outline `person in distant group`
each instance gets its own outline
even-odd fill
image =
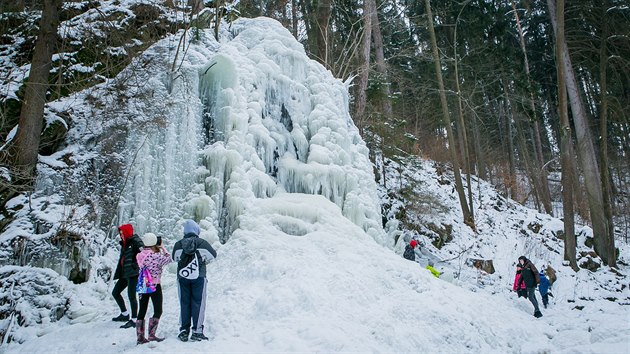
[[[120,309],[120,315],[111,319],[115,322],[126,322],[120,328],[131,328],[135,327],[138,305],[136,297],[136,286],[138,278],[139,270],[136,258],[136,255],[142,250],[143,244],[139,236],[135,234],[131,224],[123,224],[118,227],[119,234],[121,239],[120,243],[121,249],[118,263],[114,275],[114,280],[117,280],[111,293]],[[131,320],[129,313],[126,308],[124,300],[121,294],[126,287],[131,309]]]
[[[539,276],[540,279],[539,290],[541,294],[543,305],[546,309],[549,301],[548,299],[549,293],[550,283],[543,271],[540,271]]]
[[[536,287],[540,282],[539,274],[537,269],[531,262],[531,261],[524,256],[518,258],[519,263],[522,267],[521,276],[518,283],[517,288],[521,286],[521,283],[524,283],[526,287],[528,298],[533,305],[535,310],[534,315],[537,318],[542,317],[542,314],[539,309],[538,303],[536,299],[535,291]]]
[[[403,255],[404,258],[413,261],[417,260],[416,259],[416,247],[418,244],[416,240],[412,239],[405,247],[405,249]]]
[[[209,340],[203,333],[204,326],[206,287],[207,283],[206,278],[206,263],[215,258],[216,258],[216,252],[207,241],[199,237],[200,231],[199,225],[194,220],[186,220],[184,224],[184,237],[175,244],[173,251],[173,259],[178,262],[177,273],[179,291],[180,309],[180,331],[178,338],[182,341],[188,341],[192,317],[192,334],[189,340],[194,341]]]
[[[516,265],[516,272],[514,281],[513,286],[513,290],[518,293],[517,294],[519,298],[522,297],[526,299],[527,299],[527,292],[525,283],[520,283],[519,281],[521,277],[522,269],[522,267],[520,263]]]
[[[158,241],[158,237],[152,233],[146,233],[142,238],[144,248],[136,257],[140,269],[146,267],[151,276],[152,282],[155,287],[155,292],[144,294],[140,294],[140,306],[136,323],[137,344],[142,344],[151,341],[155,341],[159,342],[165,339],[157,337],[156,332],[162,312],[163,295],[160,282],[162,271],[164,266],[172,261],[169,252]],[[149,336],[145,338],[145,323],[144,319],[148,309],[149,299],[152,301],[154,312],[148,323],[148,330]]]
[[[555,271],[551,266],[547,265],[546,267],[543,267],[544,272],[549,281],[549,287],[551,288],[557,279],[555,272]],[[551,298],[552,297],[554,296],[550,294]]]
[[[428,264],[426,267],[426,269],[430,271],[436,278],[439,278],[441,274],[438,270],[433,267],[434,266],[434,262],[430,260],[429,260]]]

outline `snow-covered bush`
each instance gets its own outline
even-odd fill
[[[0,270],[0,312],[0,344],[13,341],[22,342],[23,338],[14,330],[18,327],[26,327],[38,324],[58,321],[64,315],[69,301],[64,291],[66,281],[63,277],[51,270],[47,269],[29,267],[3,266]]]

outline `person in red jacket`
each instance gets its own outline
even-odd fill
[[[111,319],[114,321],[121,322],[126,322],[120,328],[136,328],[135,320],[136,321],[138,305],[136,295],[136,284],[138,279],[139,269],[136,258],[136,255],[141,251],[143,244],[139,236],[135,234],[131,224],[124,224],[118,227],[121,242],[120,240],[121,249],[118,263],[114,275],[114,280],[117,280],[111,293],[120,309],[120,315]],[[131,309],[131,320],[121,293],[127,288],[127,292]]]
[[[522,267],[519,263],[516,267],[516,272],[513,287],[513,291],[517,292],[518,298],[522,297],[526,299],[528,298],[527,294],[526,285],[522,282],[519,288],[519,281],[521,277]]]

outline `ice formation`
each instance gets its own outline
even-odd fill
[[[349,101],[347,87],[322,66],[308,58],[301,44],[275,20],[261,19],[242,19],[234,23],[217,44],[209,32],[203,33],[188,48],[180,69],[170,83],[168,73],[159,73],[152,81],[154,96],[166,109],[164,128],[155,129],[149,134],[141,132],[129,134],[128,155],[137,155],[119,214],[119,221],[133,221],[140,232],[152,230],[169,234],[182,217],[191,217],[201,221],[207,236],[225,242],[238,227],[239,217],[255,199],[273,197],[281,193],[298,193],[322,195],[338,206],[344,216],[382,244],[386,243],[381,223],[380,209],[368,151],[348,113]],[[152,49],[155,53],[168,44],[164,40]]]

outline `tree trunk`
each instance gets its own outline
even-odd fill
[[[47,90],[49,86],[49,75],[52,64],[52,58],[57,42],[57,30],[59,23],[59,13],[63,0],[49,0],[44,2],[44,6],[40,23],[40,31],[35,46],[28,79],[27,80],[17,133],[11,148],[14,166],[18,175],[28,179],[35,175],[35,169],[38,159],[38,152],[43,124],[43,116]]]
[[[547,214],[553,215],[553,210],[547,174],[543,167],[545,163],[542,150],[542,145],[540,137],[540,129],[536,111],[534,95],[531,83],[530,67],[523,33],[515,2],[512,0],[511,2],[519,36],[519,40],[524,59],[524,67],[527,78],[527,88],[529,92],[529,103],[532,114],[531,118],[534,124],[534,137],[533,141],[535,149],[534,177],[537,185],[537,194],[540,199]]]
[[[458,121],[459,131],[461,135],[461,150],[463,157],[463,163],[466,174],[469,209],[472,217],[474,218],[474,211],[472,191],[470,154],[468,142],[467,130],[464,117],[460,86],[459,85],[458,58],[457,47],[457,27],[455,27],[454,34],[454,45],[453,49],[454,55],[454,63],[455,85],[457,97],[458,109]]]
[[[371,12],[372,7],[371,4],[374,0],[365,0],[363,6],[363,33],[358,60],[359,64],[358,75],[357,96],[355,108],[355,122],[362,134],[365,121],[365,111],[367,99],[367,91],[369,75],[370,59],[372,17]]]
[[[465,223],[474,230],[476,230],[475,225],[474,218],[468,206],[461,178],[460,167],[458,161],[454,136],[445,91],[442,75],[440,59],[433,22],[433,17],[431,9],[430,0],[424,0],[426,8],[428,20],[428,27],[431,40],[432,51],[441,104],[442,108],[442,114],[447,132],[447,136],[449,144],[449,150],[453,166],[456,187],[463,214],[463,218]]]
[[[506,127],[505,132],[507,135],[507,143],[509,167],[509,182],[510,198],[516,200],[518,195],[518,188],[516,178],[516,160],[514,154],[515,151],[512,126],[512,115],[509,113],[512,112],[511,105],[509,98],[509,92],[506,84],[503,80],[503,84],[505,99],[505,121]]]
[[[318,30],[316,21],[315,16],[315,9],[312,0],[300,0],[299,4],[303,15],[305,29],[307,37],[307,50],[316,60],[320,61],[318,54]]]
[[[331,0],[319,0],[317,7],[317,26],[318,30],[317,34],[318,56],[320,58],[320,62],[327,68],[329,67],[328,58],[328,52],[330,36],[329,33],[329,23],[331,15]]]
[[[514,117],[515,122],[517,139],[517,144],[519,148],[522,162],[524,163],[525,167],[526,174],[529,179],[532,191],[530,194],[534,196],[536,208],[541,213],[540,206],[540,201],[539,197],[540,193],[540,189],[539,182],[536,177],[535,167],[532,166],[532,158],[529,152],[529,149],[525,137],[524,128],[522,122],[519,124],[514,106],[511,103],[512,110],[512,114],[515,118]]]
[[[554,0],[546,0],[550,11],[552,24],[556,33],[557,40],[561,40],[557,60],[563,62],[562,67],[565,77],[566,87],[575,127],[578,146],[578,153],[584,175],[584,179],[593,227],[595,250],[602,259],[604,263],[612,267],[616,267],[616,251],[614,243],[614,230],[610,226],[613,222],[607,219],[605,209],[605,202],[602,187],[602,180],[588,121],[571,61],[563,34],[558,30],[556,9]],[[559,0],[564,7],[563,0]]]
[[[292,32],[293,36],[297,39],[298,31],[297,7],[297,1],[295,0],[291,0],[291,16]]]
[[[473,145],[475,149],[475,154],[477,169],[477,174],[481,179],[486,180],[487,178],[485,160],[484,152],[482,148],[480,140],[481,136],[479,129],[480,122],[475,115],[474,117],[475,121],[472,126],[473,130],[473,137],[474,143]]]
[[[576,259],[576,240],[574,228],[573,189],[573,178],[578,178],[572,173],[575,169],[573,166],[575,160],[572,149],[572,139],[571,128],[568,117],[567,98],[563,66],[564,64],[562,60],[557,60],[558,101],[558,107],[561,129],[560,133],[561,147],[562,184],[564,229],[565,233],[564,242],[564,259],[569,261],[571,268],[575,271],[579,270]],[[556,31],[556,53],[562,53],[562,46],[564,42],[564,0],[558,0],[558,31]]]
[[[377,11],[376,0],[363,0],[369,3],[371,19],[371,28],[372,38],[374,46],[376,70],[380,77],[381,83],[383,83],[382,88],[381,106],[385,122],[390,121],[392,114],[392,110],[389,98],[389,89],[387,72],[387,68],[384,57],[383,40]],[[385,162],[385,139],[380,138],[380,142],[381,154],[382,158],[381,162],[383,181],[383,187],[387,189],[387,184]]]
[[[215,25],[214,30],[215,38],[218,42],[219,40],[219,30],[221,19],[221,0],[214,0],[215,6]]]
[[[600,167],[602,182],[602,186],[604,205],[604,210],[614,242],[613,208],[613,195],[611,179],[609,171],[608,142],[608,122],[607,69],[608,60],[607,47],[607,38],[609,34],[606,13],[609,7],[608,1],[604,0],[602,4],[602,30],[600,44],[600,56],[599,69],[601,97],[600,108],[600,132],[601,136],[600,151]]]
[[[375,0],[365,0],[370,2],[372,18],[371,24],[372,26],[372,37],[374,45],[376,71],[380,74],[380,78],[383,82],[382,88],[383,88],[381,105],[386,122],[392,117],[392,108],[390,100],[390,93],[389,80],[387,71],[387,67],[384,56],[384,47],[382,34],[379,21],[377,8]]]

